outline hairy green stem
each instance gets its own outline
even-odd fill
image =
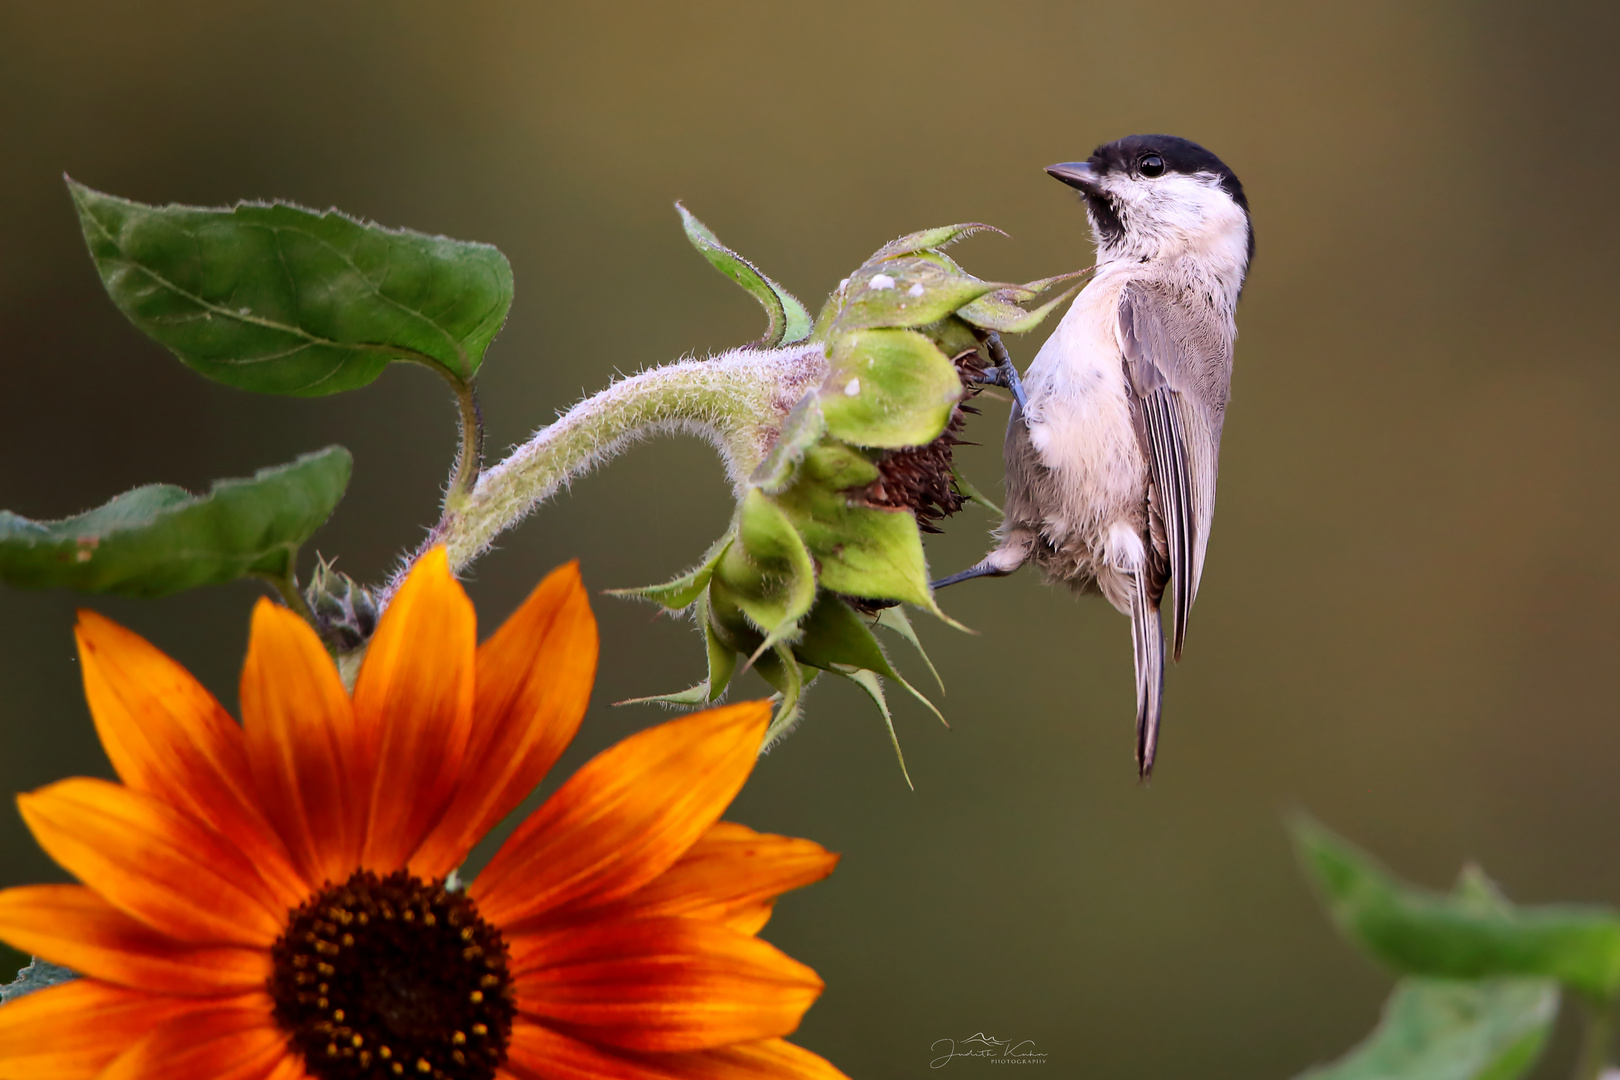
[[[821,344],[802,344],[783,349],[738,349],[713,358],[678,361],[626,377],[577,404],[479,477],[470,494],[454,506],[447,500],[445,513],[411,561],[433,546],[445,545],[453,571],[461,572],[506,531],[580,475],[609,460],[630,445],[655,433],[685,432],[706,439],[720,452],[731,484],[738,487],[773,445],[784,417],[805,392],[825,379],[827,365]],[[383,606],[404,573],[403,569],[378,598]]]
[[[1614,1008],[1612,1003],[1595,1003],[1582,1000],[1583,1017],[1581,1043],[1573,1080],[1599,1080],[1608,1064],[1614,1033]]]

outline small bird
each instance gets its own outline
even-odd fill
[[[1219,446],[1232,373],[1236,307],[1254,252],[1253,228],[1243,187],[1230,168],[1202,146],[1172,135],[1134,135],[1099,147],[1087,161],[1051,165],[1045,171],[1081,192],[1097,248],[1095,273],[1020,380],[998,339],[990,342],[999,381],[1013,389],[1015,398],[1004,447],[1007,501],[996,548],[971,569],[934,583],[936,588],[974,577],[1007,575],[1032,559],[1052,581],[1063,581],[1080,593],[1099,592],[1132,620],[1137,695],[1136,758],[1143,779],[1153,768],[1162,706],[1164,646],[1160,609],[1167,587],[1174,618],[1174,656],[1180,660],[1189,614],[1198,589],[1214,510]]]

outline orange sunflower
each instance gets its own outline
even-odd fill
[[[815,972],[755,937],[779,893],[826,876],[837,859],[815,844],[717,821],[749,775],[770,714],[764,702],[723,707],[665,723],[624,740],[585,765],[521,826],[465,891],[446,887],[445,875],[536,785],[578,730],[598,659],[595,624],[574,565],[555,570],[491,639],[477,647],[473,607],[437,551],[422,559],[379,623],[351,697],[311,628],[287,610],[262,600],[254,611],[238,725],[191,675],[139,637],[87,611],[77,627],[87,697],[101,739],[122,783],[72,778],[18,798],[32,834],[82,885],[29,886],[0,892],[0,938],[85,976],[0,1007],[0,1080],[363,1080],[489,1080],[833,1080],[844,1075],[820,1057],[784,1041],[823,987]]]

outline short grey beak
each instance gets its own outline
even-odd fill
[[[1097,189],[1096,174],[1088,162],[1069,162],[1047,166],[1045,171],[1053,177],[1070,186],[1085,191],[1093,191]]]

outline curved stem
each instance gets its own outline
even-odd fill
[[[570,482],[649,434],[682,431],[707,439],[721,453],[731,483],[739,486],[772,446],[784,417],[805,392],[826,377],[827,365],[821,344],[803,344],[776,350],[743,348],[708,359],[678,361],[624,378],[579,403],[481,475],[465,499],[446,501],[445,514],[410,561],[435,545],[447,546],[452,571],[461,571],[486,550],[500,533],[513,526]],[[378,597],[382,607],[402,577],[403,569]]]
[[[257,575],[273,586],[287,607],[302,618],[312,627],[316,626],[315,616],[296,580],[295,572],[290,568],[285,575],[261,574]]]
[[[461,428],[457,468],[444,500],[443,513],[447,515],[460,509],[471,495],[479,479],[483,458],[484,430],[475,381],[463,383],[452,381],[458,400]]]
[[[1583,1001],[1583,1019],[1581,1043],[1573,1080],[1599,1080],[1608,1064],[1614,1031],[1614,1010],[1610,1004]]]

